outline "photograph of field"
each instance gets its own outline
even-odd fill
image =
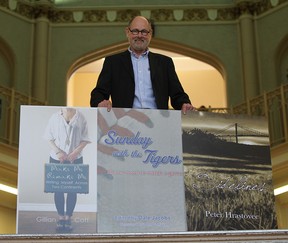
[[[185,195],[187,216],[188,231],[234,230],[244,230],[273,229],[277,228],[272,181],[272,175],[269,140],[268,125],[266,119],[262,117],[256,117],[222,114],[218,114],[207,112],[194,112],[182,116],[182,131],[184,170]]]

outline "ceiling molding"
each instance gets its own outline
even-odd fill
[[[113,6],[101,6],[101,8],[96,6],[72,6],[68,8],[68,4],[59,5],[55,4],[55,0],[40,0],[36,1],[18,0],[0,0],[0,9],[2,8],[17,14],[30,20],[36,19],[40,17],[45,17],[52,23],[60,24],[61,23],[98,23],[96,24],[127,23],[133,16],[142,15],[151,19],[155,23],[175,22],[176,23],[205,22],[234,21],[238,19],[243,14],[250,14],[253,16],[258,16],[278,7],[283,4],[287,4],[288,0],[234,0],[235,4],[211,4],[200,4],[192,4],[162,5],[158,4],[152,5],[141,5],[141,11],[138,3],[130,4],[125,6],[121,5]]]

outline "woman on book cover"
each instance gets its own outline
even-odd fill
[[[83,160],[82,151],[88,143],[90,143],[88,136],[88,128],[86,119],[79,111],[74,108],[61,108],[61,110],[52,115],[47,125],[44,137],[48,141],[51,148],[49,162],[57,164],[83,164]],[[59,217],[56,228],[57,232],[72,231],[71,218],[77,202],[77,193],[73,192],[68,192],[65,199],[65,192],[54,192],[54,200],[57,211]],[[66,213],[65,210],[65,204],[66,206]]]

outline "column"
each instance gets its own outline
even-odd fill
[[[34,52],[33,73],[32,96],[42,101],[46,101],[47,80],[48,58],[48,49],[49,27],[49,20],[45,17],[42,16],[36,19],[35,27],[34,40]]]
[[[248,99],[259,95],[259,83],[257,59],[257,55],[255,39],[254,21],[252,13],[253,5],[253,1],[240,1],[239,5],[238,5],[241,12],[241,15],[239,19],[240,32],[241,48],[242,63],[245,92],[246,99]]]

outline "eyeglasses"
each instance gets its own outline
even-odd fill
[[[139,35],[137,34],[141,33],[141,35],[146,36],[151,32],[145,29],[141,30],[135,29],[130,30],[132,29],[128,28],[129,30],[132,34],[133,35]]]

